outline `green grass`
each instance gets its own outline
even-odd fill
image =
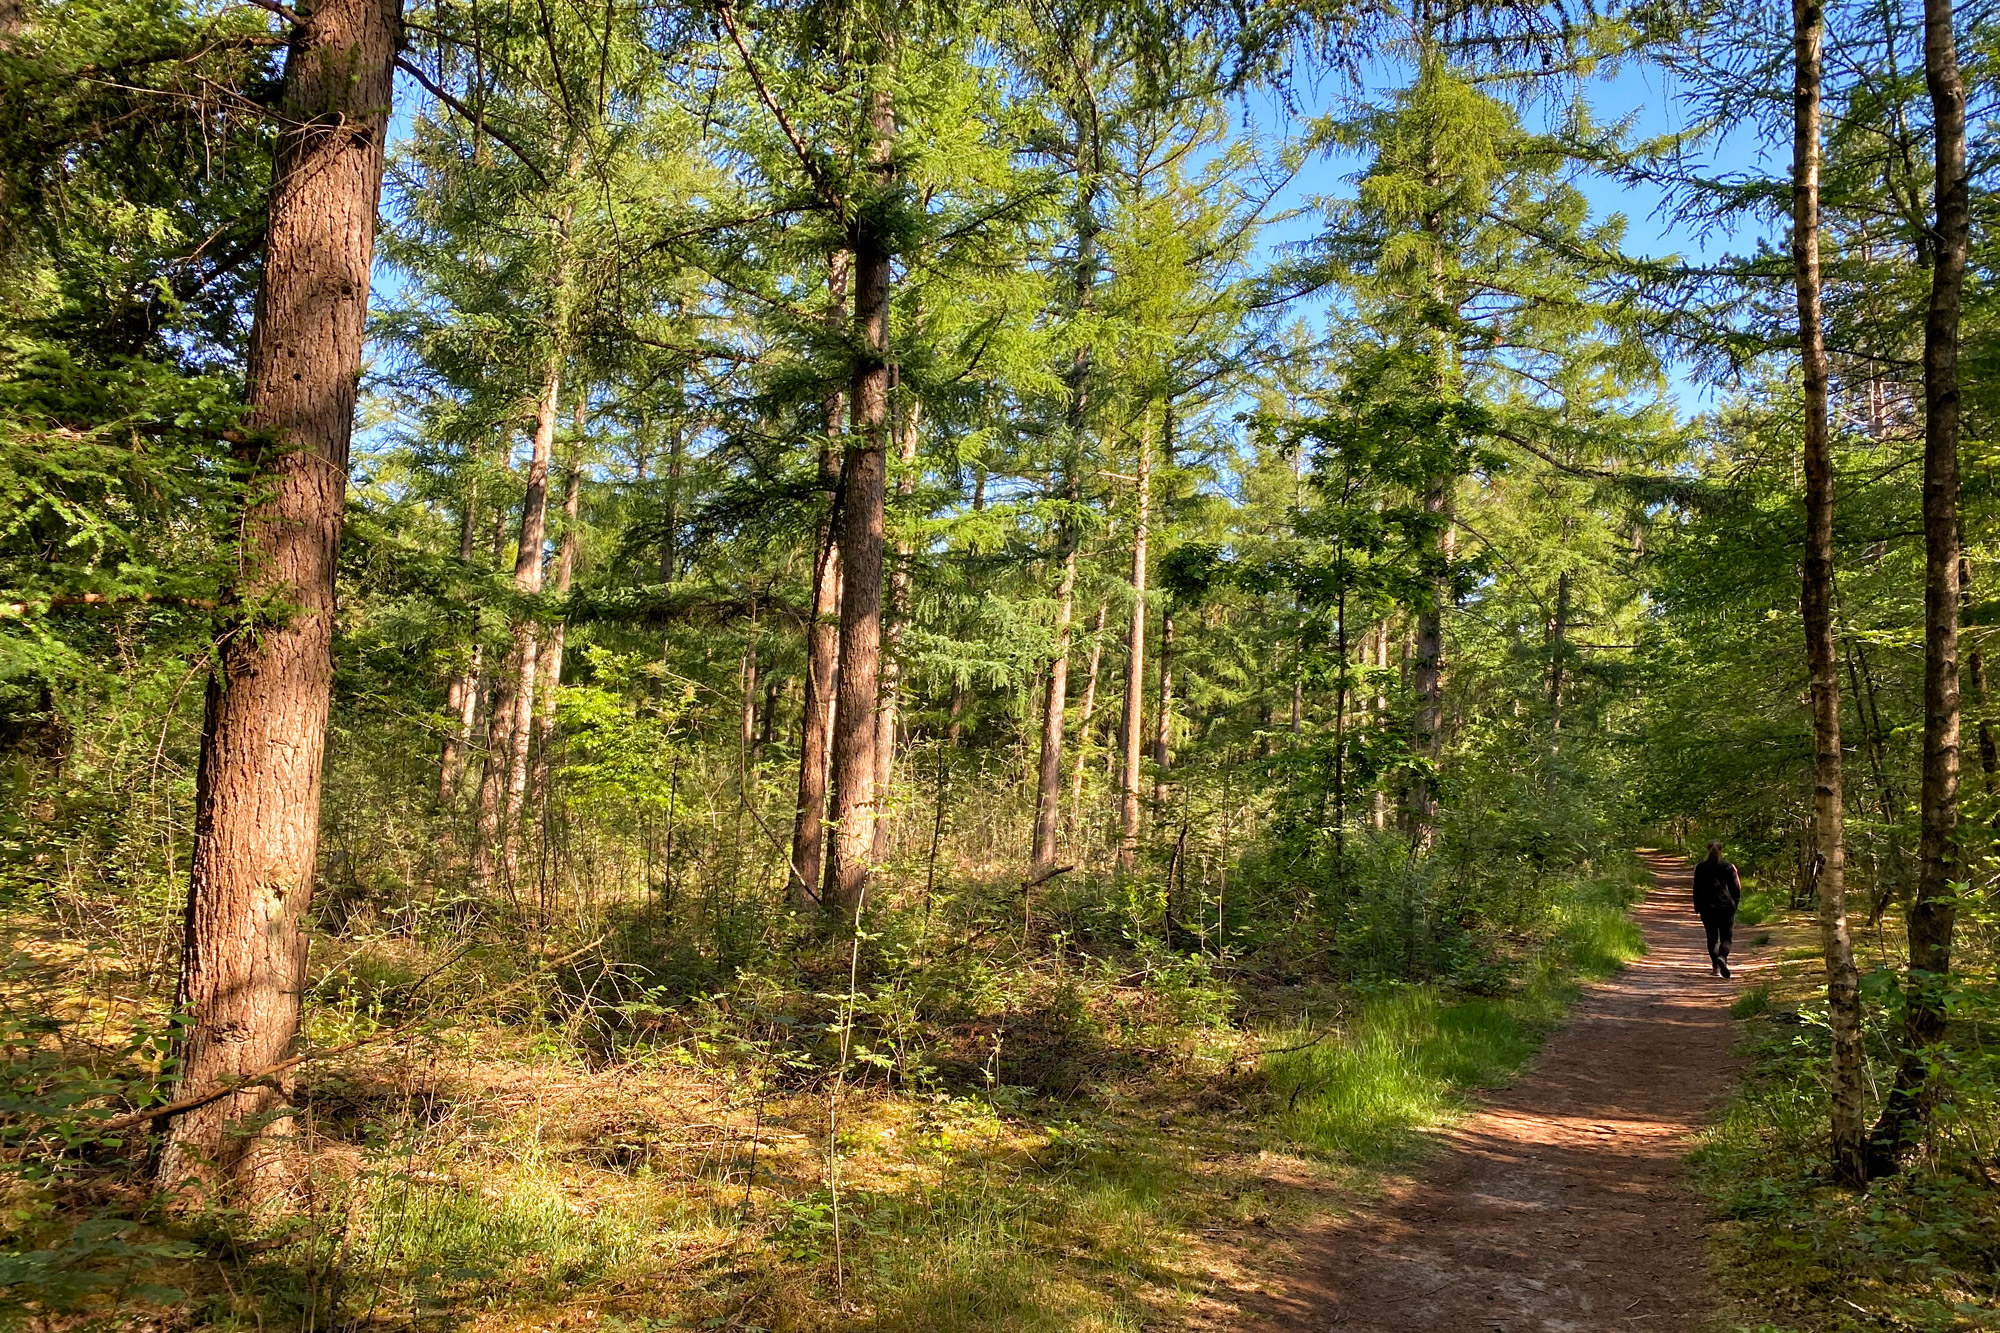
[[[1280,1050],[1266,1057],[1265,1074],[1281,1100],[1274,1128],[1292,1143],[1364,1164],[1391,1163],[1419,1149],[1430,1132],[1465,1114],[1473,1091],[1505,1081],[1528,1061],[1575,995],[1580,982],[1605,977],[1644,952],[1643,939],[1624,909],[1632,896],[1628,881],[1608,878],[1551,906],[1544,944],[1535,956],[1526,980],[1507,997],[1454,999],[1435,986],[1401,986],[1368,998],[1336,1037],[1313,1043],[1305,1033],[1275,1034]]]

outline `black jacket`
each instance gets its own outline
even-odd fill
[[[1704,859],[1695,867],[1693,883],[1693,901],[1697,912],[1704,916],[1713,915],[1733,915],[1740,902],[1742,891],[1739,875],[1735,864],[1724,861],[1711,861]]]

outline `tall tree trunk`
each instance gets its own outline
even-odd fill
[[[1155,780],[1152,792],[1152,804],[1156,813],[1164,806],[1167,798],[1166,775],[1170,764],[1173,708],[1173,680],[1175,624],[1171,608],[1164,608],[1162,613],[1154,733],[1152,739],[1151,756],[1155,769]]]
[[[861,910],[867,895],[878,794],[875,788],[875,731],[880,679],[881,619],[890,351],[889,328],[892,239],[875,210],[893,185],[892,149],[896,118],[890,91],[879,87],[869,90],[867,114],[877,198],[861,203],[853,232],[855,295],[854,344],[856,359],[851,388],[851,430],[843,465],[840,540],[843,575],[832,771],[834,837],[826,875],[826,900],[850,917]]]
[[[742,766],[741,780],[746,790],[745,800],[752,799],[747,793],[752,784],[750,771],[751,757],[756,742],[758,711],[758,693],[761,680],[759,660],[759,628],[758,609],[753,596],[747,639],[739,665],[740,707],[739,730],[739,761]]]
[[[790,899],[800,912],[817,905],[824,860],[827,791],[834,704],[842,579],[837,527],[840,474],[840,448],[846,404],[844,388],[837,382],[830,386],[824,404],[825,428],[818,466],[826,506],[819,536],[814,575],[812,617],[806,628],[806,669],[800,727],[799,768],[789,880]],[[838,331],[846,324],[850,255],[841,250],[829,256],[827,322]]]
[[[758,717],[758,732],[751,751],[751,763],[753,768],[760,767],[767,751],[775,736],[776,719],[787,680],[776,673],[767,673],[763,701]]]
[[[1442,753],[1444,610],[1450,599],[1450,563],[1455,552],[1455,533],[1451,523],[1456,478],[1447,476],[1434,479],[1422,497],[1423,510],[1439,521],[1432,554],[1440,569],[1431,581],[1429,597],[1417,615],[1412,673],[1416,705],[1414,720],[1414,746],[1420,765],[1409,778],[1404,814],[1410,839],[1419,847],[1429,847],[1435,835],[1438,804],[1433,773]]]
[[[476,792],[473,885],[483,890],[492,879],[492,852],[498,836],[506,757],[511,748],[508,730],[512,715],[511,704],[502,712],[506,661],[488,658],[483,665],[479,693],[485,724],[480,740],[481,779]],[[504,561],[508,505],[494,505],[489,548],[492,569],[497,572]]]
[[[566,611],[548,628],[548,639],[538,656],[539,681],[535,695],[536,715],[532,785],[533,809],[545,810],[551,773],[557,696],[560,690],[566,635]],[[558,598],[566,599],[572,586],[580,539],[579,523],[582,438],[586,423],[586,400],[580,395],[576,404],[573,422],[577,436],[566,459],[563,507],[563,529],[558,546],[554,590]]]
[[[330,701],[337,562],[400,18],[392,0],[323,0],[292,33],[286,55],[265,254],[247,357],[248,443],[238,453],[251,478],[239,529],[237,573],[224,598],[235,621],[221,632],[209,687],[196,794],[195,839],[177,1005],[190,1018],[181,1040],[174,1100],[206,1095],[284,1060],[297,1033],[307,949],[303,923],[314,879],[323,756]],[[285,1091],[261,1084],[223,1095],[172,1120],[159,1172],[165,1185],[221,1176],[256,1194],[277,1182],[279,1120],[255,1123],[282,1110]]]
[[[1135,489],[1137,505],[1131,573],[1132,606],[1127,638],[1128,657],[1122,732],[1123,764],[1120,785],[1120,836],[1116,864],[1122,872],[1134,869],[1139,835],[1143,697],[1145,666],[1146,599],[1151,478],[1151,423],[1149,410],[1144,416],[1138,449]]]
[[[476,610],[472,622],[475,631],[474,642],[464,667],[453,674],[447,686],[446,711],[453,719],[442,749],[438,794],[440,805],[448,805],[455,799],[467,760],[475,714],[482,653],[477,637]],[[462,517],[459,551],[460,563],[469,568],[475,549],[478,508],[478,479],[476,470],[467,483],[467,495]]]
[[[1378,627],[1374,642],[1374,654],[1372,662],[1375,670],[1372,710],[1375,728],[1379,731],[1388,726],[1388,705],[1382,687],[1388,668],[1390,625],[1385,619]],[[1372,829],[1378,832],[1386,831],[1388,815],[1388,794],[1378,783],[1372,795],[1370,819]]]
[[[1905,983],[1905,1052],[1873,1137],[1873,1166],[1889,1168],[1931,1113],[1931,1049],[1946,1035],[1946,994],[1956,913],[1955,881],[1962,872],[1956,831],[1960,753],[1958,470],[1960,403],[1958,361],[1962,292],[1969,242],[1969,189],[1966,164],[1965,87],[1956,52],[1952,0],[1925,0],[1925,72],[1933,109],[1936,151],[1934,251],[1924,344],[1925,442],[1923,513],[1926,540],[1924,726],[1918,887],[1907,921],[1909,967]]]
[[[1866,1183],[1862,1092],[1865,1073],[1857,982],[1845,904],[1842,772],[1838,667],[1833,610],[1833,553],[1834,483],[1828,420],[1827,364],[1823,328],[1819,248],[1820,113],[1823,16],[1819,0],[1794,0],[1795,100],[1792,240],[1804,386],[1807,543],[1802,575],[1802,619],[1805,627],[1815,738],[1814,828],[1821,865],[1819,912],[1833,1046],[1831,1119],[1833,1166],[1836,1177],[1852,1186]]]
[[[1067,698],[1077,566],[1076,508],[1081,502],[1079,471],[1083,440],[1089,425],[1093,360],[1091,343],[1081,340],[1074,350],[1066,376],[1069,392],[1065,422],[1067,438],[1061,461],[1065,510],[1058,529],[1061,558],[1054,650],[1050,660],[1044,702],[1031,863],[1036,874],[1049,870],[1056,861],[1060,816],[1062,753],[1065,741]],[[1074,101],[1068,108],[1077,133],[1079,186],[1073,208],[1077,242],[1071,294],[1073,311],[1080,314],[1090,308],[1098,269],[1096,201],[1102,150],[1090,133],[1098,122]],[[1097,642],[1093,641],[1090,689],[1094,700]],[[1079,762],[1076,784],[1080,795],[1082,770]],[[1079,734],[1079,749],[1088,737]],[[1087,68],[1077,72],[1087,80]]]
[[[889,606],[884,631],[880,706],[877,715],[875,754],[878,805],[886,805],[893,780],[898,745],[902,683],[902,639],[910,615],[912,587],[910,564],[913,548],[906,529],[899,532],[895,542],[896,562],[889,579]],[[922,415],[921,403],[912,395],[908,397],[898,426],[899,473],[894,487],[898,496],[905,499],[914,493],[916,478],[915,466]],[[890,826],[883,810],[878,808],[871,856],[877,863],[886,858]]]
[[[1067,517],[1061,541],[1064,550],[1057,593],[1056,642],[1047,666],[1037,779],[1036,804],[1031,861],[1033,871],[1038,874],[1051,868],[1056,861],[1060,802],[1061,771],[1077,557]]]
[[[1545,785],[1552,792],[1557,784],[1557,765],[1560,755],[1561,735],[1571,591],[1570,571],[1564,569],[1558,576],[1556,603],[1547,634],[1547,648],[1550,660],[1548,695],[1549,725],[1548,768]]]
[[[492,827],[482,829],[475,861],[475,878],[481,889],[489,889],[497,877],[512,891],[518,856],[517,827],[525,801],[534,713],[538,636],[533,614],[519,611],[511,626],[511,647],[496,690],[488,762],[482,784],[497,793],[497,800],[482,792],[481,815],[492,820]],[[544,583],[543,551],[546,535],[548,477],[557,412],[562,359],[559,348],[550,349],[537,405],[513,575],[514,591],[527,598],[539,594]]]
[[[1071,803],[1071,830],[1078,830],[1082,824],[1083,790],[1091,743],[1108,607],[1101,602],[1094,618],[1088,661],[1086,685],[1078,723],[1076,755],[1073,767]]]

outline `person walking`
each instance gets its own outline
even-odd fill
[[[1696,866],[1693,878],[1693,904],[1703,923],[1713,973],[1727,979],[1731,975],[1727,960],[1732,941],[1734,917],[1742,896],[1742,887],[1737,866],[1722,859],[1722,846],[1717,840],[1708,844],[1706,859]]]

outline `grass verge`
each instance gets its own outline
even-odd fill
[[[1733,1008],[1746,1025],[1742,1051],[1750,1065],[1740,1090],[1694,1156],[1695,1177],[1723,1219],[1710,1244],[1716,1283],[1733,1305],[1722,1326],[1743,1333],[1852,1333],[1882,1329],[1945,1333],[2000,1329],[2000,1162],[1992,1158],[2000,1131],[2000,1061],[1995,1055],[1997,1000],[1990,983],[1963,990],[1944,1082],[1946,1089],[1931,1136],[1908,1169],[1857,1194],[1830,1184],[1825,1007],[1813,921],[1806,913],[1773,909],[1771,961]],[[1891,982],[1900,964],[1891,928],[1858,937],[1869,1009],[1870,1085],[1879,1088],[1893,1075]],[[1965,932],[1960,964],[1974,976],[1992,976],[1978,932]]]

